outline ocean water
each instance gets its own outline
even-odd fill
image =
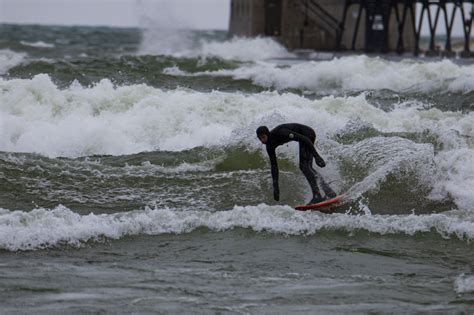
[[[474,309],[474,66],[471,60],[387,58],[352,55],[317,61],[301,59],[268,38],[230,38],[222,31],[172,31],[104,28],[0,25],[0,313],[223,313],[227,314],[280,313],[472,313]],[[286,121],[310,125],[317,131],[317,146],[328,166],[318,170],[337,192],[347,192],[347,201],[333,214],[294,211],[293,206],[309,201],[311,192],[298,167],[298,147],[294,142],[279,148],[281,202],[273,201],[268,158],[254,131],[262,123],[272,127]]]

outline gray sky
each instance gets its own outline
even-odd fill
[[[186,27],[198,29],[227,29],[230,10],[230,0],[0,0],[0,23],[43,24],[78,25],[138,26],[140,26],[149,21],[164,20],[168,23],[172,23],[174,27]]]

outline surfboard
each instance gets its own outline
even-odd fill
[[[341,203],[345,195],[346,194],[341,194],[335,197],[315,204],[303,205],[299,205],[294,208],[297,210],[304,211],[311,210],[315,210],[323,212],[327,212],[327,211]]]

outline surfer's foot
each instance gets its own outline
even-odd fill
[[[332,189],[328,189],[330,190],[325,191],[326,197],[329,199],[335,198],[337,195]]]
[[[327,199],[325,198],[320,195],[318,196],[313,196],[313,197],[309,203],[306,205],[310,205],[318,203],[323,201]]]

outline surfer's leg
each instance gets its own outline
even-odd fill
[[[324,200],[319,190],[317,183],[316,173],[312,169],[312,162],[313,158],[312,153],[309,149],[306,148],[301,144],[299,150],[300,160],[299,167],[302,172],[307,180],[310,186],[312,191],[313,197],[309,204],[313,204]]]
[[[314,174],[314,177],[317,183],[319,180],[319,183],[325,194],[326,199],[328,199],[336,197],[337,195],[324,180],[322,176],[313,168],[313,159],[310,152],[306,152],[310,154],[310,160],[308,164],[311,172]],[[315,133],[312,137],[310,137],[311,140],[314,144],[316,137]],[[301,145],[300,147],[300,155],[301,153]],[[318,187],[317,184],[316,187]]]
[[[336,197],[337,195],[324,180],[322,176],[313,168],[313,157],[312,159],[311,154],[308,150],[307,154],[308,152],[310,155],[310,159],[308,164],[311,171],[314,175],[314,177],[316,181],[324,191],[326,199],[328,199]],[[314,143],[316,139],[316,135],[315,133],[310,136],[310,138],[314,145]],[[318,184],[315,186],[318,187]],[[301,146],[300,149],[301,151]]]
[[[323,178],[311,165],[311,171],[315,174],[315,178],[316,178],[325,194],[325,196],[329,199],[336,197],[337,195],[333,190],[325,181]]]

